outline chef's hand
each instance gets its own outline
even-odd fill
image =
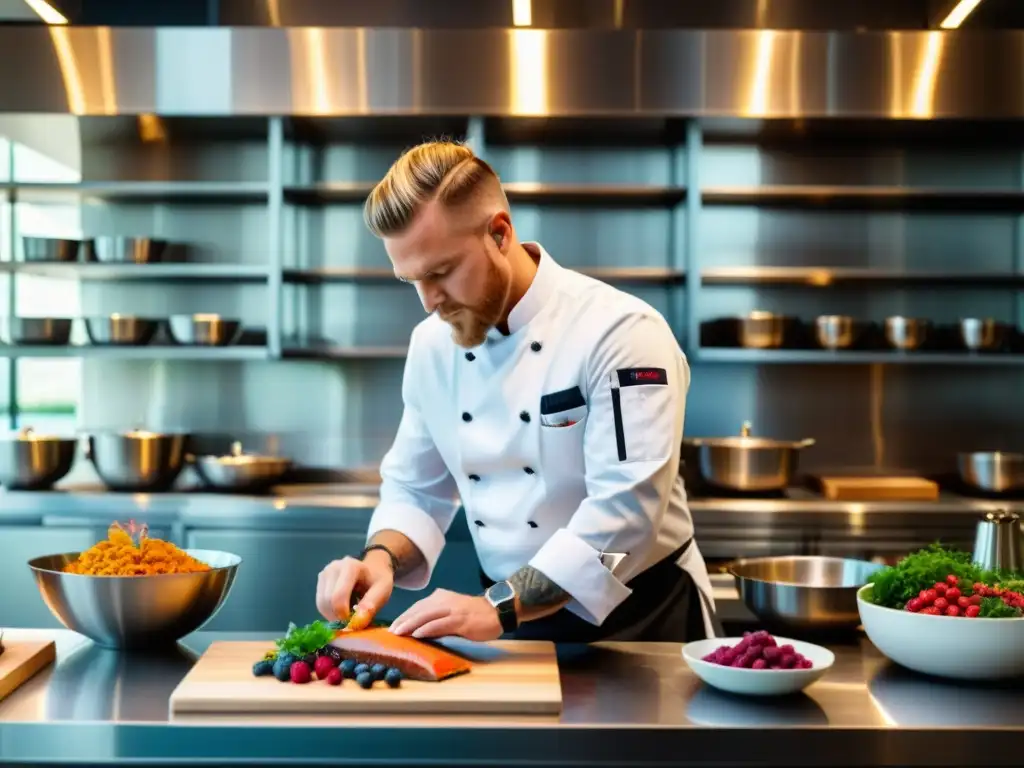
[[[355,624],[368,625],[376,614],[389,600],[394,586],[394,576],[387,553],[369,552],[364,561],[349,556],[330,563],[319,573],[316,596],[316,605],[321,614],[329,621],[338,620],[349,621],[350,625]],[[354,616],[350,617],[351,608],[355,608]],[[354,598],[358,598],[358,605],[353,605]]]
[[[418,638],[431,638],[447,636],[457,636],[476,641],[488,641],[498,639],[503,633],[496,609],[482,596],[470,596],[437,588],[430,596],[415,603],[392,623],[390,629],[393,633]]]

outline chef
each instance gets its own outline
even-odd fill
[[[458,635],[475,641],[508,637],[573,642],[616,640],[681,642],[719,635],[706,566],[696,543],[679,465],[689,367],[665,318],[640,299],[562,266],[537,243],[519,241],[499,178],[490,166],[462,144],[432,141],[404,152],[368,197],[364,212],[367,227],[383,241],[397,278],[414,285],[428,316],[413,329],[403,376],[403,411],[395,441],[382,460],[380,502],[371,519],[364,552],[329,563],[319,575],[316,600],[322,615],[363,627],[388,600],[395,586],[419,591],[428,584],[461,499],[480,564],[481,593],[469,595],[438,589],[413,605],[390,624],[394,633],[421,638]]]

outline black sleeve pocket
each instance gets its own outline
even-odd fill
[[[542,396],[541,400],[540,411],[542,415],[554,414],[586,405],[585,400],[579,387],[575,386],[570,388]]]

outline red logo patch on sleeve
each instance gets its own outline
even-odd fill
[[[668,385],[667,371],[662,368],[632,368],[630,369],[621,369],[617,371],[619,386],[621,387],[641,385]]]

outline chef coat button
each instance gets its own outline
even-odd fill
[[[470,474],[469,477],[470,480],[476,482],[480,481],[480,476],[476,474]]]
[[[467,423],[473,420],[471,419],[473,418],[471,414],[467,412],[463,412],[462,416],[462,420]]]
[[[476,525],[480,527],[484,527],[485,525],[482,521],[478,520],[476,520],[474,521],[475,525]]]
[[[530,414],[524,410],[519,415],[521,420],[525,423],[529,423],[531,419]]]
[[[535,474],[535,472],[533,468],[526,466],[528,467],[524,467],[524,472],[529,475],[531,475]]]
[[[540,352],[542,348],[542,344],[538,341],[533,341],[530,346],[531,350],[535,352]]]
[[[528,521],[528,525],[529,527],[534,529],[538,527],[538,524],[534,521]]]
[[[475,354],[471,352],[466,352],[465,354],[465,358],[466,360],[471,362],[475,360]]]

